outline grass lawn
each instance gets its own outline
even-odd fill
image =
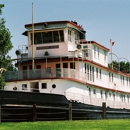
[[[0,130],[130,130],[130,119],[120,119],[116,120],[90,120],[74,121],[52,121],[36,122],[30,122],[14,123],[1,123],[0,126]]]

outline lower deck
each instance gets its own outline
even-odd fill
[[[14,91],[19,92],[30,92],[30,93],[34,92],[38,94],[46,93],[47,94],[58,94],[63,95],[70,101],[92,105],[98,106],[102,106],[102,102],[106,102],[107,106],[107,107],[114,108],[121,108],[130,109],[129,101],[130,103],[130,101],[128,96],[124,94],[117,92],[109,91],[105,89],[99,88],[94,87],[94,86],[79,82],[74,81],[69,79],[42,79],[40,80],[31,80],[23,81],[11,82],[7,82],[5,88],[4,86],[4,90]]]

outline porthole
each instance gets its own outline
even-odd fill
[[[17,89],[16,85],[13,89],[15,92]]]
[[[52,88],[56,88],[56,85],[54,84],[53,83]]]

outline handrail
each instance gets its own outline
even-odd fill
[[[22,70],[14,72],[15,71],[7,71],[4,73],[3,74],[4,78],[5,76],[5,81],[18,80],[34,79],[39,78],[39,79],[46,78],[57,78],[61,77],[64,78],[62,77],[67,78],[74,78],[80,80],[85,80],[86,78],[86,76],[81,73],[83,72],[74,69],[62,68],[47,68],[45,69],[40,69],[28,70],[30,69],[26,70]]]

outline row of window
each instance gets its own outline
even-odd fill
[[[87,71],[87,80],[93,81],[94,83],[94,67],[85,63],[85,74]],[[96,76],[97,80],[99,77],[101,79],[102,78],[102,74],[101,69],[97,68],[96,69]]]
[[[130,78],[128,77],[127,77],[120,75],[121,84],[124,85],[125,85],[125,79],[126,81],[127,86],[130,86]]]
[[[115,102],[116,98],[116,97],[115,93],[107,92],[105,91],[103,92],[103,90],[100,91],[101,99],[103,99],[103,93],[104,93],[105,97],[105,99],[112,98],[113,98]],[[121,94],[120,97],[121,101],[124,102],[126,101],[126,97],[128,102],[130,101],[130,96],[129,95]],[[96,89],[93,89],[89,88],[89,96],[91,96],[92,92],[95,96],[96,94]]]
[[[130,78],[128,77],[127,77],[120,75],[120,80],[122,85],[125,85],[125,79],[126,81],[127,87],[129,85],[130,87]],[[114,81],[113,78],[113,73],[110,73],[109,71],[109,82],[113,82]]]
[[[34,35],[34,44],[38,44],[49,43],[60,42],[64,42],[64,34],[63,30],[58,30],[56,31],[41,32],[35,32]],[[31,42],[32,40],[32,32],[31,34]]]
[[[108,99],[108,97],[110,98],[114,97],[113,98],[115,102],[115,96],[116,98],[115,93],[108,92],[104,91],[105,97],[105,99]],[[120,97],[121,101],[124,102],[126,101],[126,97],[128,102],[129,102],[130,96],[129,95],[121,94]],[[89,96],[91,96],[91,90],[95,96],[96,94],[96,89],[93,89],[89,88]],[[41,83],[41,89],[47,89],[47,83]],[[22,84],[22,90],[27,90],[27,84]],[[101,99],[103,98],[103,90],[100,91]],[[56,86],[54,83],[52,86],[53,89],[57,87]]]
[[[85,64],[85,74],[87,71],[87,80],[89,80],[93,82],[94,82],[94,67],[92,67],[92,66],[85,63],[84,66]]]
[[[93,81],[94,83],[94,67],[90,65],[87,65],[85,62],[85,74],[87,71],[87,80]],[[127,86],[130,86],[130,78],[128,77],[120,76],[121,84],[124,85],[125,85],[125,79],[126,81]],[[102,73],[101,69],[97,68],[96,69],[96,78],[98,79],[102,79]],[[113,82],[112,83],[114,82],[114,77],[113,73],[110,73],[109,71],[109,82]]]
[[[47,83],[41,83],[41,89],[47,89]],[[27,90],[27,84],[22,84],[22,90]],[[56,85],[54,84],[53,83],[52,88],[56,88]]]
[[[94,47],[94,58],[96,58],[100,59],[100,48],[99,48],[95,46]],[[108,60],[107,59],[107,53],[104,49],[104,61]]]

